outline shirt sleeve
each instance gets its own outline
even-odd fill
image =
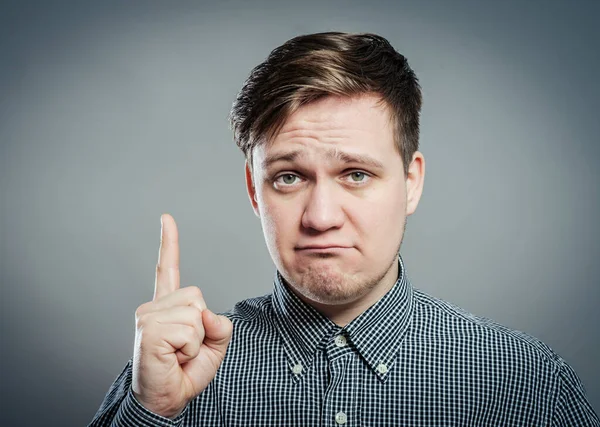
[[[559,373],[559,378],[560,388],[554,411],[552,423],[552,427],[587,426],[593,427],[600,426],[600,420],[586,397],[585,390],[579,378],[575,372],[563,359]]]
[[[100,407],[88,427],[131,427],[135,426],[146,427],[180,427],[188,410],[189,404],[175,419],[171,419],[163,417],[150,411],[141,405],[136,399],[131,388],[132,376],[132,360],[130,359],[121,373],[111,386],[104,399]]]

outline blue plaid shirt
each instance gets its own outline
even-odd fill
[[[403,262],[399,256],[399,277],[394,287],[374,305],[342,329],[297,298],[277,273],[272,294],[239,302],[227,315],[234,324],[234,334],[224,361],[212,382],[176,419],[170,420],[152,413],[138,403],[131,392],[131,359],[111,387],[90,426],[453,426],[600,426],[600,420],[586,399],[582,384],[572,368],[546,345],[525,333],[508,329],[488,319],[475,316],[453,305],[413,288],[408,279]]]

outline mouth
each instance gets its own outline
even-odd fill
[[[343,252],[352,248],[347,246],[331,245],[313,245],[309,246],[296,247],[295,250],[302,253],[330,253]]]

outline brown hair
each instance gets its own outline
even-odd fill
[[[354,34],[335,32],[328,32],[298,36],[291,39],[272,51],[265,61],[254,68],[237,96],[229,116],[235,142],[245,155],[251,169],[253,149],[276,135],[290,115],[303,105],[329,95],[354,96],[366,93],[377,93],[390,109],[393,122],[397,148],[402,156],[405,177],[413,155],[419,144],[419,118],[422,99],[421,90],[415,74],[408,64],[406,58],[395,50],[385,38],[370,33]]]

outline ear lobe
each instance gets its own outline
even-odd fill
[[[245,163],[245,169],[246,187],[250,202],[256,216],[260,218],[260,214],[259,212],[257,195],[251,172],[247,160]]]

